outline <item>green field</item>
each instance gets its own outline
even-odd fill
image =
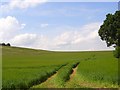
[[[113,55],[113,51],[101,51],[73,52],[57,52],[41,50],[36,50],[23,48],[11,47],[2,47],[2,65],[3,69],[2,74],[3,72],[2,83],[3,90],[4,89],[13,88],[11,89],[19,88],[23,89],[32,88],[95,88],[93,87],[102,88],[117,88],[118,86],[118,61]],[[70,78],[71,73],[72,75],[72,70],[76,65],[77,67],[76,71],[72,78]],[[50,77],[53,76],[54,74],[54,77]],[[47,79],[50,78],[49,80]]]

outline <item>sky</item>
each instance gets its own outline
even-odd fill
[[[110,13],[114,14],[117,9],[118,11],[118,3],[116,2],[96,2],[93,0],[94,2],[71,2],[74,0],[70,0],[70,2],[51,2],[47,0],[11,0],[8,2],[7,1],[1,2],[0,9],[0,14],[1,12],[0,19],[0,43],[4,42],[6,43],[10,43],[12,46],[23,47],[38,49],[50,50],[59,51],[80,51],[107,50],[111,50],[115,48],[111,47],[107,47],[105,41],[101,41],[100,36],[99,38],[98,31],[99,29],[106,17],[106,14]]]

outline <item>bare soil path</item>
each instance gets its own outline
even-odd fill
[[[70,76],[70,80],[75,76],[78,66],[78,64],[74,69],[73,67],[73,71],[71,75]]]

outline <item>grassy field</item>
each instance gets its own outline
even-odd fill
[[[23,48],[11,47],[2,47],[2,62],[3,72],[2,70],[3,76],[3,85],[2,85],[4,89],[11,88],[59,88],[92,88],[96,87],[101,88],[107,87],[110,88],[114,88],[118,87],[117,82],[118,84],[118,61],[113,56],[113,52],[111,51],[97,51],[89,52],[91,51],[85,52],[56,52],[41,50],[36,50]],[[76,72],[73,78],[70,78],[71,73],[72,75],[72,70],[74,67],[79,61]],[[50,77],[55,74],[57,74],[49,80],[46,80]]]

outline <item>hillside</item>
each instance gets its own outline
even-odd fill
[[[75,87],[79,88],[83,88],[88,87],[86,88],[101,87],[109,87],[109,88],[113,87],[117,87],[118,77],[118,61],[113,56],[113,52],[111,51],[97,51],[77,52],[56,52],[41,50],[37,50],[24,48],[12,47],[2,47],[2,53],[3,59],[2,57],[3,77],[3,88],[29,88],[34,86],[35,85],[39,85],[34,87],[35,88],[51,88],[49,87],[56,88],[61,88],[59,87],[67,88],[72,87],[70,88],[75,88]],[[75,64],[79,62],[79,64],[76,69],[75,75],[71,78],[70,77],[71,71],[74,66]],[[41,84],[43,82],[44,82],[50,77],[56,73],[58,71],[58,75],[49,80],[45,83]],[[62,80],[62,76],[63,78],[65,74],[66,76],[64,77],[68,77],[68,79],[64,78]],[[64,73],[59,75],[59,72],[66,72]],[[54,86],[50,86],[53,81],[52,85]],[[72,79],[69,81],[67,80]]]

